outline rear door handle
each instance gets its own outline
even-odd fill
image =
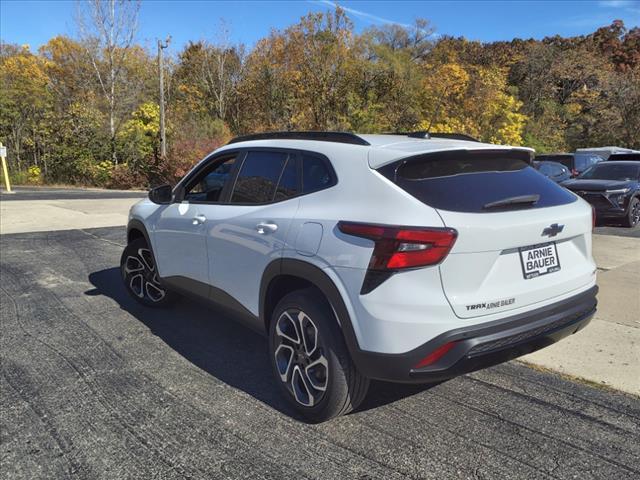
[[[261,222],[256,225],[256,231],[260,234],[265,235],[263,234],[274,233],[278,228],[277,224],[273,223]]]
[[[198,225],[202,224],[206,221],[206,217],[200,213],[193,218],[193,225]]]

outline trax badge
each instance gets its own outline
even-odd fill
[[[515,303],[515,298],[508,298],[510,299],[495,300],[497,301],[478,303],[479,304],[466,305],[466,310],[489,309],[497,308],[501,307],[511,305]]]
[[[542,236],[547,236],[552,237],[563,231],[564,227],[564,225],[560,225],[556,223],[555,223],[545,228],[542,233]]]

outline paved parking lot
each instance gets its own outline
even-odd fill
[[[0,353],[1,359],[0,472],[12,479],[59,478],[312,478],[324,479],[465,478],[638,478],[640,474],[640,398],[571,381],[512,362],[436,385],[420,387],[375,383],[364,405],[355,413],[320,426],[302,423],[279,397],[268,366],[264,339],[230,320],[227,313],[184,301],[165,311],[141,307],[125,294],[117,267],[125,239],[122,226],[8,234],[0,235]],[[609,257],[612,269],[621,258]]]

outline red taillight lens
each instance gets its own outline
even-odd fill
[[[445,258],[451,249],[457,237],[456,230],[448,228],[404,227],[347,222],[338,222],[338,228],[342,233],[374,240],[375,245],[369,266],[370,270],[394,270],[432,265],[439,263]]]
[[[441,358],[454,347],[457,342],[450,342],[442,345],[428,355],[417,364],[413,368],[417,369],[425,367],[434,363]]]

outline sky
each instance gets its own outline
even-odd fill
[[[640,25],[640,0],[562,1],[343,1],[339,2],[353,22],[356,31],[386,24],[409,25],[417,17],[427,18],[435,28],[436,35],[464,36],[469,39],[483,41],[510,40],[514,38],[541,38],[554,35],[571,36],[590,33],[599,27],[610,24],[614,19],[622,19],[628,27]],[[300,17],[310,12],[326,11],[334,8],[335,2],[331,0],[269,1],[143,0],[140,12],[140,22],[137,41],[150,49],[157,39],[172,35],[171,50],[177,51],[190,40],[217,40],[222,20],[230,33],[230,40],[250,46],[274,29],[282,29],[298,21]],[[34,50],[59,33],[75,37],[74,13],[76,8],[75,0],[0,0],[0,38],[5,43],[27,44]]]

